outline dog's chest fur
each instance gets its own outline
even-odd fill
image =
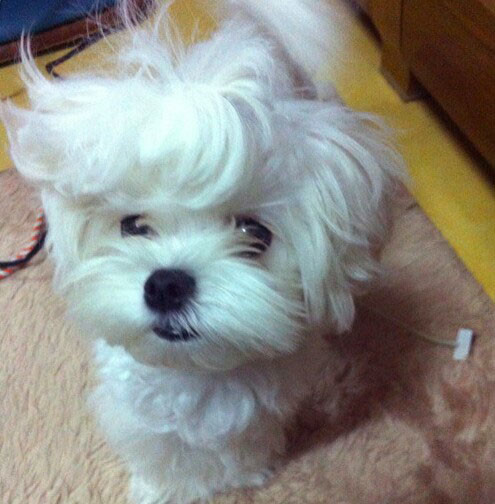
[[[152,367],[137,362],[121,347],[112,347],[100,340],[94,345],[100,383],[90,401],[105,430],[112,436],[110,440],[118,450],[120,443],[127,443],[135,436],[169,435],[178,438],[189,446],[219,450],[233,438],[248,432],[253,424],[259,425],[263,417],[286,418],[291,416],[302,397],[307,395],[310,384],[321,367],[317,364],[322,361],[321,341],[309,344],[296,355],[273,361],[269,367],[266,362],[253,363],[227,373],[198,373],[162,367]],[[115,429],[116,422],[120,428]]]

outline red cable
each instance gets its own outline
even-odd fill
[[[0,262],[0,280],[4,279],[10,276],[29,262],[34,255],[42,248],[45,236],[46,236],[46,225],[44,213],[41,208],[37,212],[36,222],[30,239],[28,245],[22,248],[19,254],[12,260],[5,262]]]

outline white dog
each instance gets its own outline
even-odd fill
[[[316,71],[332,57],[332,14],[320,0],[223,0],[218,30],[208,39],[186,48],[172,36],[165,10],[144,27],[129,26],[130,42],[115,49],[118,71],[81,75],[59,81],[48,80],[39,73],[28,54],[24,56],[24,77],[33,107],[29,111],[3,105],[3,118],[8,128],[13,158],[22,175],[39,186],[49,225],[48,241],[55,266],[55,287],[68,301],[72,313],[94,341],[101,382],[91,401],[111,444],[124,456],[132,473],[131,494],[136,504],[188,503],[231,488],[263,484],[284,451],[284,427],[325,367],[324,335],[349,330],[354,318],[354,296],[366,287],[379,270],[374,254],[386,231],[386,204],[400,162],[378,122],[367,115],[351,111],[315,80]]]

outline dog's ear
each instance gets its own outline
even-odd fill
[[[34,61],[24,58],[23,63],[22,76],[29,98],[30,108],[20,108],[7,101],[0,104],[0,118],[6,129],[8,137],[10,155],[17,169],[26,179],[35,184],[42,187],[56,184],[67,168],[64,159],[69,153],[68,137],[75,126],[71,112],[72,108],[66,92],[67,83],[47,80],[35,67]]]
[[[40,183],[54,179],[57,165],[53,158],[55,151],[49,147],[49,133],[46,128],[43,113],[17,107],[8,102],[1,102],[0,107],[0,119],[6,129],[9,142],[9,149],[12,160],[23,176],[34,183]]]
[[[78,75],[58,80],[49,79],[40,72],[26,48],[22,52],[21,76],[28,94],[30,109],[21,109],[7,102],[1,104],[0,117],[7,130],[11,156],[19,172],[30,181],[41,187],[49,187],[65,195],[95,194],[116,181],[123,170],[122,160],[132,162],[128,150],[135,152],[136,129],[128,128],[128,118],[142,109],[142,115],[146,115],[148,103],[143,105],[132,86],[123,86],[119,80],[101,76]],[[122,105],[129,102],[129,96],[134,96],[134,107]]]
[[[341,332],[350,328],[354,317],[354,295],[362,290],[373,279],[379,268],[375,252],[383,241],[387,228],[387,201],[393,192],[395,179],[402,171],[402,161],[389,142],[386,131],[376,119],[370,116],[353,112],[339,104],[334,105],[303,101],[283,106],[282,114],[289,122],[285,129],[291,133],[285,144],[294,146],[290,162],[293,166],[293,173],[301,173],[301,179],[295,182],[298,189],[294,200],[288,209],[291,224],[288,229],[298,257],[308,316],[313,323],[326,326],[335,331]]]

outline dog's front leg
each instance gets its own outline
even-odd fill
[[[225,440],[218,447],[192,446],[175,435],[159,435],[148,437],[133,444],[131,452],[126,454],[132,473],[130,491],[132,502],[136,504],[183,504],[206,501],[215,494],[234,488],[260,486],[266,483],[284,450],[285,438],[282,424],[272,416],[268,416],[244,432]]]

